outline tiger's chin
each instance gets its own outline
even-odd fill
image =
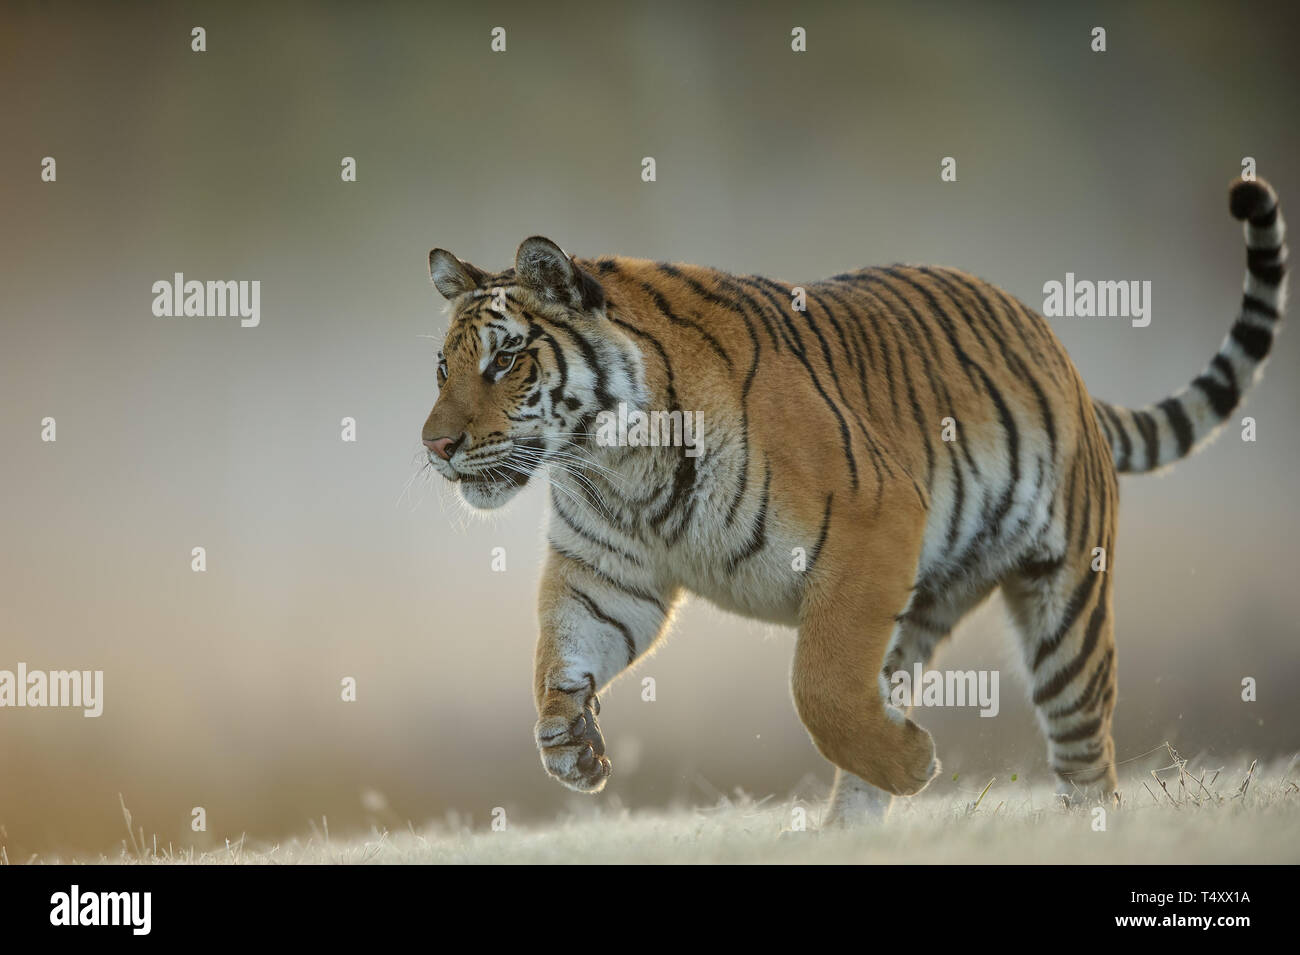
[[[463,500],[472,507],[479,510],[492,510],[502,507],[516,496],[523,488],[527,482],[526,476],[511,481],[488,479],[479,479],[463,476],[457,482],[460,494]]]

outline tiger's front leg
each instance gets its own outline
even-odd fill
[[[577,791],[593,793],[601,791],[612,771],[597,718],[601,708],[596,694],[652,647],[664,630],[674,593],[640,583],[626,582],[579,557],[561,554],[553,548],[544,567],[539,595],[540,634],[535,659],[535,694],[539,717],[534,734],[545,770],[565,785]]]

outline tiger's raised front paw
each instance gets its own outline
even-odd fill
[[[572,698],[558,694],[552,699],[548,699],[543,715],[536,724],[535,736],[543,765],[548,773],[570,788],[580,792],[595,793],[602,789],[611,773],[611,763],[605,752],[605,743],[596,719],[600,704],[594,695],[590,696],[575,717],[568,715],[573,706]]]

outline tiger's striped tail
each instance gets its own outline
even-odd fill
[[[1245,392],[1259,376],[1272,345],[1285,304],[1286,259],[1285,228],[1275,190],[1263,180],[1239,180],[1232,184],[1229,195],[1231,215],[1243,221],[1248,263],[1241,310],[1219,350],[1205,370],[1185,388],[1157,404],[1138,410],[1122,408],[1094,399],[1094,410],[1111,446],[1118,473],[1146,473],[1173,463],[1209,441],[1240,403]]]

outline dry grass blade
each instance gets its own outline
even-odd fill
[[[975,801],[969,805],[967,810],[968,814],[972,814],[977,811],[985,796],[997,778],[993,776],[988,782]]]
[[[1172,805],[1177,808],[1181,808],[1179,804],[1169,792],[1166,784],[1159,776],[1157,770],[1152,770],[1150,774],[1159,785]],[[1166,770],[1173,767],[1165,767]]]
[[[132,816],[125,804],[123,795],[119,792],[119,800],[130,842],[133,850],[138,858],[143,858],[143,853],[134,833],[132,826]]]
[[[1237,794],[1233,798],[1244,798],[1250,786],[1257,764],[1257,760],[1252,760],[1250,766]]]

